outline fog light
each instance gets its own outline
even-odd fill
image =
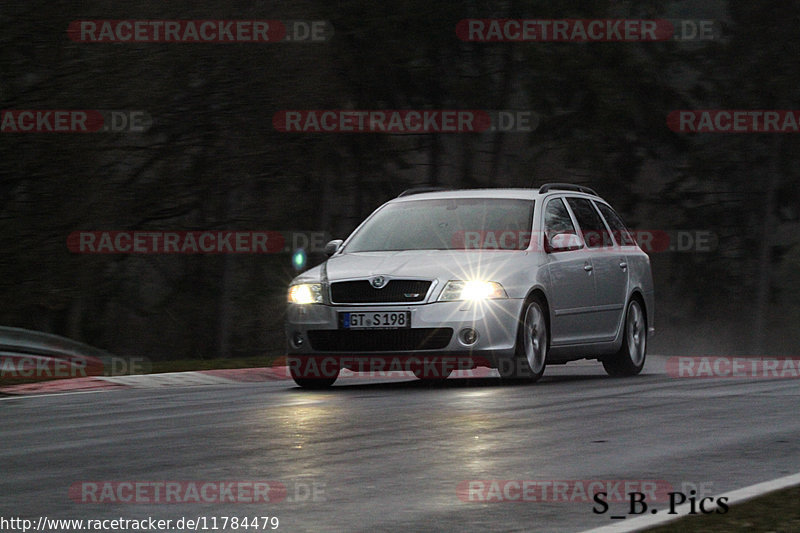
[[[459,333],[459,339],[462,344],[467,345],[472,345],[476,343],[478,339],[478,333],[475,329],[471,328],[463,328]]]
[[[304,340],[303,336],[301,332],[294,332],[292,336],[292,343],[294,348],[299,348],[304,344]]]

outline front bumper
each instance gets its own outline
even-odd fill
[[[523,303],[523,299],[497,299],[477,302],[462,301],[407,305],[332,306],[319,304],[301,305],[289,304],[285,326],[289,355],[383,356],[388,355],[465,355],[493,362],[498,357],[512,356],[514,352],[518,321]],[[374,312],[411,311],[411,327],[404,329],[350,331],[339,328],[338,312]],[[459,334],[466,328],[473,328],[477,333],[477,341],[468,345]]]

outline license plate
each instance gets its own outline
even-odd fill
[[[353,330],[358,329],[389,329],[410,328],[411,324],[410,311],[379,311],[375,312],[340,312],[338,315],[340,328]]]

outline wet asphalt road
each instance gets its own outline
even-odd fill
[[[662,373],[663,359],[651,357],[644,374],[635,378],[608,378],[598,364],[585,362],[549,368],[539,384],[506,386],[496,378],[452,379],[432,385],[412,380],[383,381],[343,378],[328,392],[303,391],[289,381],[166,388],[135,388],[94,393],[12,398],[0,401],[0,517],[55,518],[181,518],[213,517],[278,516],[281,531],[579,531],[612,523],[611,514],[625,514],[627,503],[613,503],[606,514],[594,514],[592,501],[470,502],[467,493],[458,493],[459,483],[472,480],[662,480],[677,490],[697,487],[716,494],[800,471],[800,379],[674,379]],[[169,481],[266,480],[284,484],[288,498],[271,503],[83,504],[70,499],[69,487],[85,481]],[[664,510],[665,502],[651,505]]]

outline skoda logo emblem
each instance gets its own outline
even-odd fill
[[[370,282],[373,287],[377,289],[384,287],[386,283],[386,279],[382,276],[377,276],[373,278],[372,278]]]

